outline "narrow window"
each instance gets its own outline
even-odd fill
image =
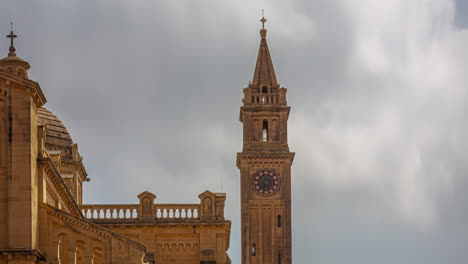
[[[265,120],[263,122],[263,141],[268,141],[268,122],[269,121]]]
[[[278,264],[282,264],[281,253],[278,253]]]
[[[277,218],[277,227],[281,227],[282,226],[281,219],[281,215],[278,215]]]
[[[255,242],[252,246],[252,256],[256,256],[256,245]]]
[[[262,93],[267,93],[267,87],[265,86],[263,86],[262,91]]]

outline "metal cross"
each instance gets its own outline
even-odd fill
[[[262,8],[262,19],[260,20],[262,23],[262,29],[264,29],[265,22],[267,22],[267,21],[264,17],[264,11]]]
[[[17,35],[14,34],[13,29],[13,22],[11,22],[11,31],[9,35],[7,35],[7,38],[10,38],[11,42],[10,51],[10,53],[14,53],[15,52],[14,43],[14,39],[17,38]]]

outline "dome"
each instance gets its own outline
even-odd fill
[[[38,108],[38,117],[40,122],[46,125],[46,148],[49,150],[61,150],[70,146],[74,144],[69,133],[63,123],[51,112],[45,108],[41,107],[42,108]]]

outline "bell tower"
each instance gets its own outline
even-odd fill
[[[287,123],[290,109],[286,101],[286,88],[280,86],[277,81],[266,39],[267,31],[265,27],[266,18],[262,17],[262,28],[260,32],[261,40],[253,79],[244,90],[243,105],[240,109],[240,120],[243,124],[243,151],[237,154],[237,166],[240,170],[241,186],[241,224],[242,264],[292,264],[291,237],[291,169],[294,153],[289,151],[287,136]]]

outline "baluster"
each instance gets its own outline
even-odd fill
[[[156,218],[161,218],[161,211],[158,207],[156,210]]]
[[[128,208],[125,209],[126,215],[125,219],[126,217],[126,219],[130,219],[131,217],[130,209]]]
[[[169,218],[172,218],[170,219],[174,218],[174,212],[172,208],[170,209],[169,210]]]
[[[186,208],[182,208],[181,211],[181,218],[185,219],[186,217]]]
[[[192,218],[193,215],[192,210],[193,209],[188,208],[187,211],[187,218]]]
[[[163,218],[167,218],[167,210],[165,207],[163,210]]]
[[[198,209],[194,209],[193,218],[198,218]]]

